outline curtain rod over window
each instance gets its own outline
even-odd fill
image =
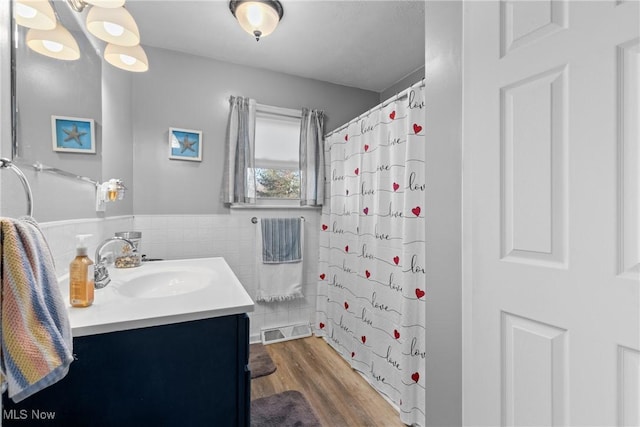
[[[262,112],[272,114],[297,118],[302,118],[302,109],[294,109],[263,104],[256,103],[256,108],[258,112]]]
[[[256,107],[259,112],[264,112],[278,115],[291,117],[298,118],[302,118],[302,110],[279,107],[268,105],[261,104],[257,103]]]
[[[400,92],[362,114],[334,130],[325,135],[325,138],[327,138],[333,134],[342,130],[347,127],[351,124],[367,116],[374,111],[378,109],[382,109],[390,103],[407,96],[411,90],[425,85],[425,78],[423,78],[418,82],[404,90]]]

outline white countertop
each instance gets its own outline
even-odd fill
[[[163,325],[250,312],[254,310],[254,303],[223,257],[193,259],[145,262],[140,267],[125,269],[117,269],[111,266],[109,271],[112,282],[103,289],[96,289],[93,305],[83,308],[68,307],[69,317],[74,337]],[[133,284],[126,281],[133,278],[148,275],[156,277],[165,272],[196,271],[208,276],[207,285],[186,293],[175,295],[149,298],[126,296]],[[68,277],[60,279],[62,293],[68,305]]]

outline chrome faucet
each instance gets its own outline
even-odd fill
[[[97,246],[95,254],[94,279],[94,284],[96,289],[100,289],[106,287],[111,281],[107,267],[107,257],[102,257],[101,252],[105,246],[114,241],[120,241],[126,243],[130,246],[132,253],[136,253],[137,251],[136,247],[133,242],[128,239],[121,237],[111,237],[106,239]]]

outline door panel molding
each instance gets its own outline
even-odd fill
[[[529,425],[568,425],[569,401],[568,379],[569,375],[568,362],[569,347],[568,330],[503,311],[501,315],[502,407],[502,426]]]
[[[508,0],[502,0],[500,4],[501,42],[501,58],[520,47],[532,44],[550,35],[568,28],[568,9],[566,0],[554,0],[527,2]]]
[[[639,408],[637,402],[640,401],[640,351],[634,349],[618,345],[618,359],[617,374],[618,392],[617,401],[618,414],[617,418],[619,427],[627,427],[640,425],[640,417]]]
[[[617,125],[618,147],[618,275],[626,278],[640,280],[640,126],[637,121],[640,116],[640,37],[617,46],[618,98]]]
[[[508,85],[500,90],[501,112],[501,259],[508,261],[559,268],[567,268],[567,218],[568,214],[567,175],[567,131],[568,66],[563,65]]]

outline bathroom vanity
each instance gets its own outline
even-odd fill
[[[3,396],[3,426],[21,425],[98,426],[249,426],[250,400],[250,373],[248,367],[248,353],[249,321],[246,313],[253,310],[253,302],[224,260],[220,257],[207,259],[154,262],[129,271],[113,271],[113,283],[96,293],[94,306],[83,309],[69,309],[74,338],[74,353],[76,357],[64,379],[17,404]]]

